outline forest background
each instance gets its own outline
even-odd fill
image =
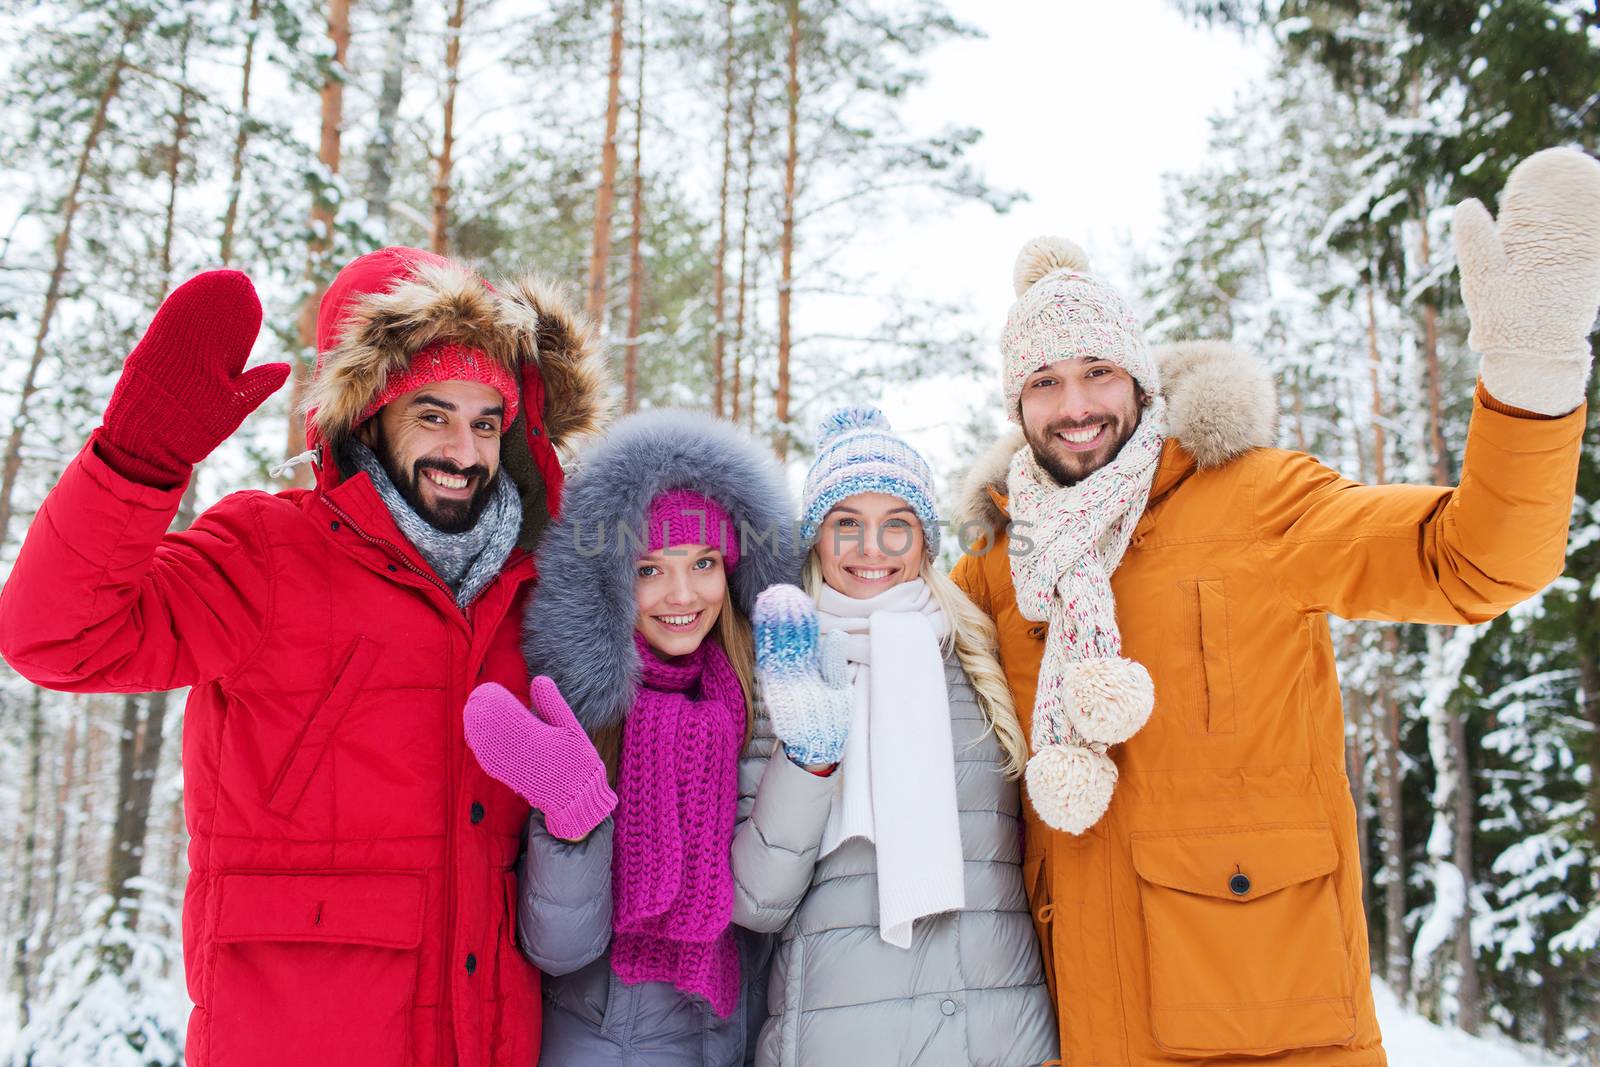
[[[253,277],[267,310],[255,360],[292,359],[297,377],[198,471],[177,523],[231,490],[285,484],[271,469],[303,446],[293,407],[310,366],[313,314],[322,286],[348,258],[386,243],[414,244],[476,261],[491,275],[533,267],[566,282],[604,328],[624,407],[693,406],[748,425],[800,469],[816,418],[842,400],[880,400],[946,475],[948,510],[963,466],[1001,430],[994,338],[1009,300],[1009,256],[1033,231],[1028,199],[1062,210],[1044,226],[1084,240],[1102,270],[1140,299],[1153,339],[1229,338],[1270,360],[1280,381],[1281,441],[1364,479],[1451,483],[1457,475],[1474,377],[1449,236],[1450,206],[1467,195],[1492,201],[1515,163],[1549,144],[1600,148],[1600,3],[1571,0],[1152,0],[1124,5],[1059,4],[1050,16],[925,0],[4,0],[0,24],[0,578],[44,495],[98,420],[121,364],[164,294],[193,272],[228,263]],[[1375,969],[1397,1011],[1493,1040],[1541,1062],[1600,1065],[1600,399],[1593,387],[1566,574],[1503,620],[1470,629],[1336,623]],[[178,915],[185,870],[179,747],[184,693],[72,697],[38,689],[0,667],[0,1059],[43,1066],[180,1064],[185,1011]],[[1031,82],[999,66],[963,65],[988,25],[1038,21]],[[1035,170],[990,181],[982,164],[991,128],[1032,145]],[[1172,135],[1193,146],[1166,176],[1152,171]],[[1207,128],[1187,118],[1200,105],[1216,107]]]

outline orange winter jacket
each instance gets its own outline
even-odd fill
[[[1307,455],[1257,446],[1270,439],[1272,398],[1256,361],[1213,344],[1167,384],[1172,423],[1147,507],[1112,583],[1125,654],[1148,667],[1157,694],[1153,717],[1133,739],[1111,750],[1121,776],[1106,817],[1081,837],[1050,829],[1027,804],[1024,873],[1059,1020],[1064,1061],[1072,1067],[1129,1067],[1186,1062],[1354,1067],[1386,1063],[1373,1008],[1354,809],[1345,767],[1342,707],[1327,617],[1454,624],[1489,621],[1560,575],[1585,413],[1547,420],[1508,414],[1479,390],[1459,487],[1365,486],[1342,477]],[[953,578],[998,625],[1001,657],[1024,729],[1028,730],[1046,629],[1017,610],[1007,554],[1027,533],[1000,534],[960,559]],[[1022,441],[1017,434],[996,448],[969,480],[969,515],[1005,527],[1005,463]]]

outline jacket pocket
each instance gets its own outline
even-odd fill
[[[1186,635],[1182,652],[1185,674],[1194,679],[1191,707],[1195,708],[1188,720],[1192,731],[1211,734],[1231,734],[1236,732],[1235,688],[1230,653],[1230,616],[1226,580],[1217,578],[1180,582]]]
[[[361,635],[350,648],[331,688],[318,703],[273,780],[267,799],[268,807],[277,814],[290,818],[304,793],[337,727],[360,691],[380,652],[380,644]]]
[[[1332,833],[1325,824],[1134,835],[1132,849],[1146,931],[1152,1032],[1157,1044],[1170,1053],[1193,1056],[1258,1055],[1348,1042],[1354,1035],[1354,1013],[1348,955],[1332,876],[1338,861]]]
[[[212,1062],[230,1067],[276,1067],[288,1063],[377,1062],[400,1065],[411,1063],[411,1008],[414,1000],[424,907],[424,882],[421,873],[239,873],[218,875],[215,944],[206,1000]]]
[[[522,954],[516,943],[516,912],[518,892],[515,870],[500,872],[502,895],[502,917],[496,943],[496,1013],[491,1050],[491,1064],[532,1064],[537,1058],[541,1025],[541,1002],[539,994],[539,977],[535,968]]]

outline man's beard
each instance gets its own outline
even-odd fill
[[[408,473],[397,469],[386,442],[379,439],[377,454],[387,474],[412,510],[437,530],[446,534],[464,533],[475,526],[489,502],[494,486],[494,481],[488,468],[481,464],[463,467],[439,458],[425,457],[416,460]],[[422,471],[429,469],[477,480],[477,487],[471,496],[464,500],[443,500],[430,504],[423,499],[421,492]]]
[[[1087,420],[1066,418],[1053,421],[1038,435],[1024,426],[1024,435],[1038,465],[1060,486],[1071,486],[1114,461],[1136,430],[1139,422],[1139,408],[1130,416],[1110,415]],[[1095,426],[1108,421],[1108,444],[1103,444],[1092,452],[1080,453],[1067,451],[1056,436],[1060,432]]]

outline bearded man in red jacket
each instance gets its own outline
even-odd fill
[[[0,598],[0,653],[32,682],[66,691],[135,692],[191,687],[182,745],[190,869],[183,914],[191,1067],[530,1065],[538,1057],[539,976],[514,947],[514,867],[529,806],[480,770],[463,742],[462,707],[470,690],[488,680],[522,692],[528,684],[519,642],[523,603],[536,575],[528,548],[558,506],[563,477],[554,446],[596,426],[603,402],[603,361],[590,331],[557,296],[529,280],[492,288],[465,268],[421,250],[389,248],[356,259],[340,273],[321,302],[306,432],[317,469],[315,489],[229,494],[181,533],[167,533],[193,469],[288,377],[284,363],[243,371],[262,318],[250,281],[232,270],[200,274],[170,295],[127,362],[100,426],[42,505]],[[603,804],[604,775],[578,800]]]

